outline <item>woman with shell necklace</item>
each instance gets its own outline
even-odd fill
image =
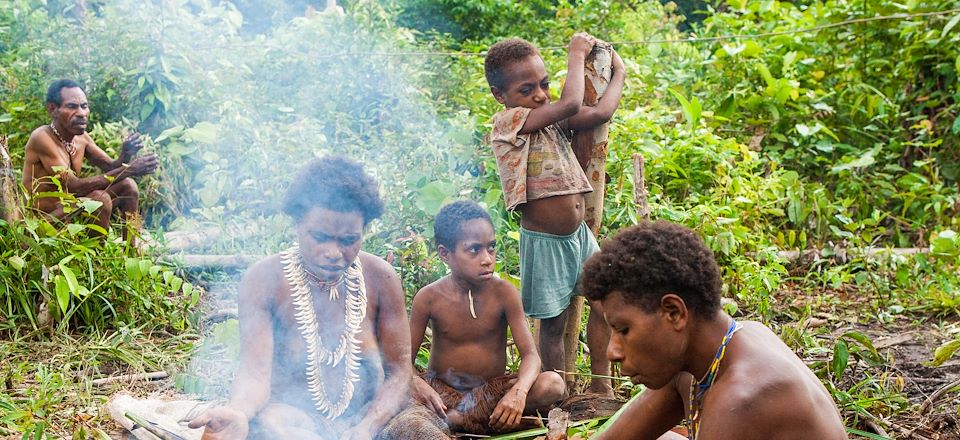
[[[240,365],[228,404],[213,408],[190,422],[190,428],[205,428],[203,439],[371,439],[406,405],[411,374],[410,345],[401,284],[392,266],[379,257],[360,251],[365,226],[381,215],[384,209],[375,180],[364,172],[360,164],[342,157],[327,157],[308,164],[294,180],[285,197],[282,210],[293,219],[296,229],[296,245],[254,264],[242,279],[238,301],[241,344]]]

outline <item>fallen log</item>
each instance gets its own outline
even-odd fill
[[[839,264],[843,264],[858,258],[871,259],[878,259],[893,256],[908,256],[920,254],[926,254],[930,253],[930,248],[899,248],[868,247],[864,248],[833,248],[798,250],[786,250],[776,251],[777,259],[793,264],[807,264],[817,261],[825,260]],[[759,257],[759,262],[767,263],[766,254],[760,254],[749,252],[744,255],[751,257]]]
[[[207,255],[185,254],[183,255],[172,255],[169,258],[175,261],[179,261],[182,265],[191,268],[227,268],[240,269],[245,268],[266,257],[265,255]]]
[[[164,371],[160,371],[158,372],[142,373],[121,375],[98,379],[91,381],[92,386],[103,386],[119,382],[129,382],[143,380],[154,380],[163,379],[169,377],[168,373]]]

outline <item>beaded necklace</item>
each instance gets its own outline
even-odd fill
[[[53,123],[49,125],[53,132],[56,136],[67,153],[72,157],[74,156],[77,150],[76,146],[75,146],[73,141],[69,142],[65,141]]]
[[[683,422],[688,431],[688,440],[696,440],[699,430],[702,405],[706,393],[712,386],[721,362],[725,354],[727,345],[734,335],[741,327],[734,319],[727,331],[707,372],[700,380],[691,380],[689,399],[688,410]]]
[[[340,281],[346,288],[345,311],[344,315],[345,327],[335,350],[328,350],[322,344],[310,287],[307,282],[312,280],[303,267],[299,247],[295,245],[280,254],[286,281],[290,284],[295,310],[295,317],[307,347],[307,365],[306,369],[308,386],[318,412],[328,419],[334,419],[343,414],[353,397],[356,383],[359,379],[359,366],[360,344],[358,338],[367,309],[367,299],[362,267],[358,256],[334,286],[329,283],[320,284],[321,290],[326,289],[330,290],[329,297],[332,302],[337,300]],[[344,380],[338,400],[333,402],[328,398],[321,374],[321,368],[325,366],[333,368],[337,367],[344,359]]]

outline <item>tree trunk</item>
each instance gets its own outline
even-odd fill
[[[572,142],[572,148],[593,189],[591,193],[585,194],[585,220],[594,235],[598,236],[603,216],[603,205],[606,178],[605,169],[609,130],[609,122],[588,130],[583,130],[575,133]],[[599,42],[585,60],[584,105],[595,106],[605,91],[612,76],[612,46],[607,43]],[[582,296],[576,296],[571,302],[571,309],[564,334],[565,372],[576,372],[576,361],[579,345],[580,326],[582,318],[584,301]],[[574,381],[576,376],[564,375],[568,382]]]
[[[0,219],[9,222],[17,221],[21,218],[20,202],[19,193],[14,171],[11,165],[11,160],[7,148],[7,136],[0,136]]]

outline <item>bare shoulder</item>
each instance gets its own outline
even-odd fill
[[[397,278],[396,272],[392,265],[383,259],[377,256],[364,251],[361,251],[359,255],[363,268],[364,275],[368,280],[372,279],[378,281],[385,281],[391,278]]]
[[[47,125],[41,125],[32,131],[29,137],[25,148],[27,152],[43,149],[52,148],[54,144],[54,141]]]
[[[260,292],[264,289],[279,286],[282,279],[283,270],[281,258],[279,254],[275,254],[258,261],[248,268],[244,274],[242,279],[240,293],[242,298],[246,292],[251,292],[255,293]]]
[[[494,277],[489,281],[491,284],[491,293],[494,293],[501,303],[505,305],[516,305],[522,307],[520,294],[518,289],[510,282],[501,278]]]
[[[447,281],[449,274],[427,285],[420,288],[416,293],[414,297],[414,307],[422,307],[431,305],[433,301],[443,290],[443,286]]]
[[[819,380],[799,358],[771,330],[759,323],[745,322],[728,349],[728,357],[724,360],[726,364],[704,404],[717,409],[705,411],[703,426],[723,427],[724,438],[803,438],[842,439],[847,437],[834,402]],[[739,433],[741,427],[751,433]]]

